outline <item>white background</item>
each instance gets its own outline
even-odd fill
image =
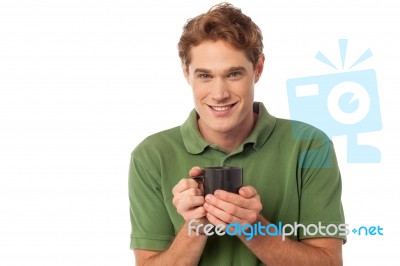
[[[127,179],[130,152],[147,135],[183,123],[192,107],[191,91],[182,77],[176,47],[183,25],[187,19],[206,11],[216,1],[150,1],[138,4],[133,1],[65,0],[31,1],[1,0],[0,5],[0,265],[134,265],[134,259],[129,247],[130,230]],[[335,139],[343,180],[343,200],[347,222],[351,226],[382,226],[384,236],[348,236],[348,242],[344,247],[345,265],[394,265],[398,258],[398,230],[396,216],[399,211],[398,160],[398,129],[399,63],[400,31],[399,9],[394,1],[233,1],[262,28],[264,36],[266,64],[263,76],[256,89],[256,100],[264,102],[271,113],[280,117],[289,118],[285,81],[290,78],[336,73],[313,58],[319,49],[336,63],[340,62],[337,39],[349,39],[348,60],[354,60],[369,47],[374,55],[355,69],[376,69],[383,125],[382,131],[362,136],[364,141],[379,148],[382,154],[381,164],[346,164],[345,138]]]

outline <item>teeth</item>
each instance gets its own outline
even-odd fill
[[[232,106],[230,105],[228,106],[212,106],[213,109],[217,111],[222,111],[227,110]]]

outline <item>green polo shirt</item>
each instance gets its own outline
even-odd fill
[[[321,131],[305,123],[276,118],[269,114],[262,103],[254,103],[254,112],[258,113],[258,120],[252,133],[237,149],[228,154],[213,144],[207,143],[200,134],[197,125],[197,112],[193,110],[183,125],[149,136],[132,151],[129,175],[130,216],[132,225],[131,248],[145,249],[162,251],[166,249],[185,221],[177,212],[172,202],[172,188],[183,178],[188,176],[188,171],[194,166],[238,166],[243,168],[243,184],[254,186],[260,196],[263,208],[261,214],[268,220],[276,225],[301,224],[305,227],[309,226],[309,234],[298,227],[297,233],[289,238],[296,240],[314,237],[333,237],[345,239],[340,230],[335,230],[335,226],[330,226],[328,233],[316,231],[316,226],[338,225],[345,224],[341,201],[341,178],[331,140]],[[257,265],[262,264],[237,237],[226,235],[222,236],[214,235],[208,238],[200,263],[206,265]]]

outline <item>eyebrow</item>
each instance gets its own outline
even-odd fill
[[[211,71],[207,69],[202,68],[198,68],[194,70],[194,74],[199,73],[211,73]]]
[[[241,66],[236,66],[238,67],[232,67],[225,71],[228,72],[238,71],[242,71],[246,72],[246,69],[245,68]],[[206,73],[208,74],[212,72],[213,71],[203,68],[198,68],[194,70],[194,74],[199,73]]]
[[[240,66],[236,67],[232,67],[226,72],[240,71],[242,71],[246,72],[247,71],[244,67]]]

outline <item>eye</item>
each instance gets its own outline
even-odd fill
[[[242,75],[242,73],[238,71],[233,72],[229,73],[228,77],[231,78],[237,79],[241,77]]]
[[[197,76],[201,79],[210,79],[211,77],[211,75],[204,73],[200,74]]]

